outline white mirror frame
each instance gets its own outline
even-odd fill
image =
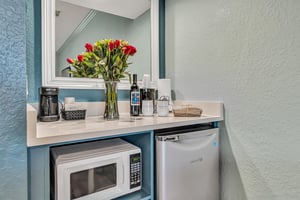
[[[55,6],[55,0],[42,0],[42,85],[49,87],[57,87],[67,89],[104,89],[104,83],[103,79],[76,78],[60,77],[56,77],[55,72]],[[159,77],[159,0],[151,0],[151,66],[151,81],[157,81]],[[118,85],[118,89],[130,89],[130,84],[128,80],[121,80]]]

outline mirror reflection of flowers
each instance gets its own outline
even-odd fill
[[[76,59],[67,58],[67,62],[72,65],[74,69],[70,70],[69,73],[73,74],[74,77],[99,78],[100,76],[106,81],[118,81],[122,78],[126,77],[126,74],[130,79],[130,75],[127,69],[129,64],[127,60],[129,56],[133,56],[137,51],[135,47],[131,45],[125,40],[120,40],[105,39],[97,41],[93,46],[93,44],[87,43],[85,44],[86,52],[78,55]]]

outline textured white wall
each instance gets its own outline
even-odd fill
[[[167,77],[172,78],[172,87],[175,91],[177,99],[223,100],[225,107],[225,125],[221,132],[225,140],[223,142],[222,199],[276,200],[300,200],[300,133],[298,125],[300,118],[300,0],[294,0],[170,0],[166,0],[166,66]],[[246,198],[243,193],[243,187],[245,191]]]

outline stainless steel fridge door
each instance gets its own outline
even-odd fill
[[[157,200],[219,200],[219,151],[218,128],[173,135],[161,136],[156,137],[157,184]]]

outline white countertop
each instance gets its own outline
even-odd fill
[[[175,117],[171,114],[167,117],[159,117],[155,116],[151,117],[140,117],[136,119],[132,119],[129,115],[121,115],[119,120],[109,121],[104,120],[102,116],[94,116],[88,117],[84,120],[62,120],[55,122],[37,122],[37,113],[33,106],[28,104],[27,109],[27,146],[35,146],[65,142],[113,136],[136,132],[149,131],[157,129],[179,126],[203,123],[218,121],[223,120],[223,104],[219,102],[197,102],[196,104],[203,109],[203,113],[201,117]]]

